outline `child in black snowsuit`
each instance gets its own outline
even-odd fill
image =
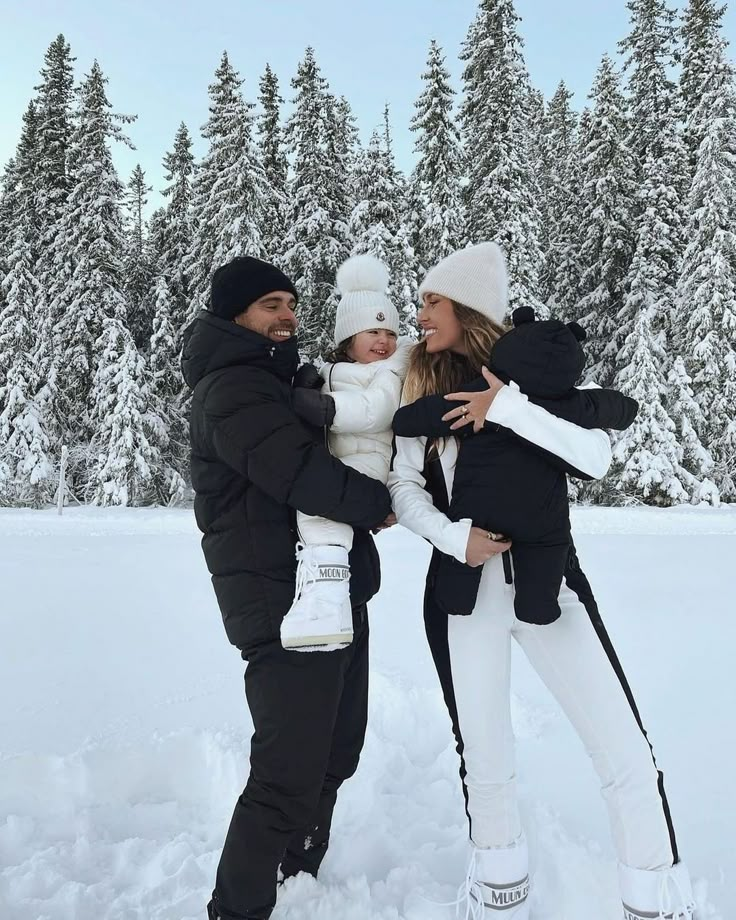
[[[553,455],[525,441],[509,430],[488,422],[478,435],[467,434],[471,427],[453,431],[441,417],[461,403],[448,402],[442,395],[430,395],[397,410],[392,427],[396,436],[439,438],[462,435],[448,517],[455,521],[470,518],[475,526],[499,533],[510,539],[515,587],[515,611],[517,618],[528,623],[549,624],[560,616],[558,598],[570,546],[570,524],[566,472],[581,478],[588,478]],[[639,408],[636,401],[610,389],[575,389],[586,359],[580,343],[586,338],[583,329],[575,323],[565,324],[558,320],[536,321],[532,308],[522,307],[513,312],[514,328],[495,342],[488,367],[503,382],[516,384],[531,401],[557,416],[584,428],[626,429],[633,421]],[[436,574],[435,600],[446,613],[468,615],[474,610],[483,566],[473,568],[443,554]],[[463,388],[470,392],[488,388],[482,377]]]

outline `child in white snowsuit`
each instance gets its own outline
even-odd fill
[[[371,255],[360,255],[347,260],[337,272],[337,282],[341,297],[337,310],[334,338],[337,344],[331,360],[320,369],[322,394],[334,402],[334,410],[324,419],[328,424],[328,443],[333,454],[345,464],[385,483],[389,472],[393,441],[392,420],[400,402],[403,380],[407,369],[411,340],[398,338],[399,312],[386,294],[389,279],[387,267]],[[284,648],[307,650],[331,650],[349,645],[353,637],[352,612],[349,595],[350,571],[348,557],[353,542],[353,530],[349,525],[297,512],[297,525],[300,541],[297,547],[297,585],[294,603],[281,624],[281,637]]]

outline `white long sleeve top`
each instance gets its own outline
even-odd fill
[[[495,397],[487,414],[487,420],[509,429],[529,441],[549,451],[596,480],[607,473],[612,458],[611,445],[608,435],[600,429],[586,430],[557,417],[534,404],[513,384],[502,387]],[[469,518],[454,522],[434,506],[431,496],[425,489],[424,467],[427,438],[397,438],[394,462],[388,480],[394,511],[400,524],[428,540],[440,551],[464,562],[472,522]],[[450,437],[441,450],[440,460],[448,495],[451,495],[458,450],[457,442]]]

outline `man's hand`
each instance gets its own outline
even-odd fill
[[[317,428],[329,427],[334,420],[336,409],[334,400],[331,396],[322,394],[317,390],[299,387],[292,390],[292,402],[293,408],[297,415],[309,424]]]
[[[466,550],[466,563],[472,567],[480,566],[493,556],[511,548],[511,541],[497,541],[490,538],[488,531],[475,527],[471,527]]]
[[[397,518],[395,513],[391,512],[387,517],[384,522],[371,530],[374,535],[397,524]]]
[[[322,376],[314,365],[308,363],[301,366],[297,371],[293,381],[293,387],[312,389],[321,389],[324,383]]]
[[[481,371],[488,385],[488,389],[476,393],[468,392],[463,392],[447,394],[445,398],[449,401],[463,401],[465,405],[451,410],[443,416],[443,421],[457,420],[451,426],[451,430],[457,430],[472,423],[475,434],[481,431],[485,423],[487,414],[496,395],[505,385],[485,367]]]

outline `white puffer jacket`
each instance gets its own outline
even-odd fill
[[[408,338],[400,338],[395,353],[390,358],[368,364],[344,362],[323,365],[320,372],[326,381],[321,392],[331,395],[335,401],[336,411],[334,420],[329,432],[329,446],[333,455],[348,465],[384,483],[387,481],[391,459],[393,435],[391,426],[394,414],[399,407],[403,382],[407,372],[410,352],[414,342]]]

